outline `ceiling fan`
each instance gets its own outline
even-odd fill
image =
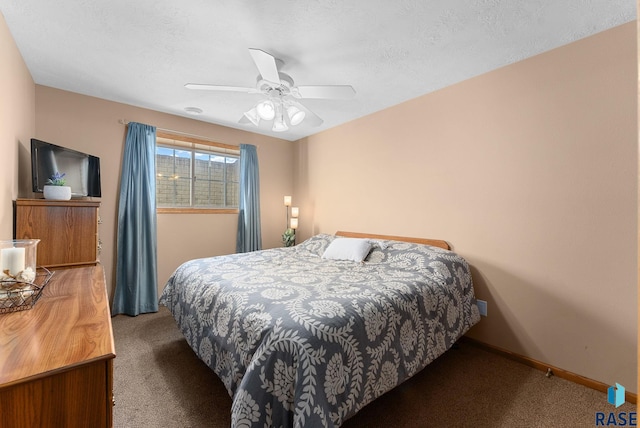
[[[185,88],[197,90],[225,91],[264,94],[265,98],[256,104],[241,117],[239,123],[252,123],[258,127],[261,121],[273,122],[271,126],[274,132],[283,132],[305,120],[309,125],[318,126],[324,121],[300,103],[297,99],[350,99],[355,95],[355,91],[351,85],[330,85],[296,86],[292,78],[278,69],[284,63],[270,54],[260,49],[250,48],[250,54],[259,72],[255,88],[218,85],[190,83],[185,84]]]

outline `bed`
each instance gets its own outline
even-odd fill
[[[367,404],[412,376],[445,352],[480,319],[468,264],[443,241],[339,232],[335,235],[317,234],[296,246],[192,260],[181,265],[169,279],[160,297],[160,303],[168,307],[190,347],[221,379],[232,398],[232,427],[337,427]]]

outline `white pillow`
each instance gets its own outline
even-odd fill
[[[321,257],[325,259],[342,260],[350,260],[358,262],[362,262],[366,258],[372,247],[371,242],[365,239],[353,238],[337,238],[332,241]]]

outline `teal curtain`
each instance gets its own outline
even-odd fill
[[[260,199],[259,172],[257,151],[255,146],[246,144],[240,144],[240,172],[239,211],[236,252],[241,253],[259,250],[262,250],[260,215]]]
[[[156,129],[152,126],[131,122],[128,126],[123,158],[118,209],[116,277],[116,285],[111,315],[124,314],[135,316],[141,313],[158,312],[157,281],[157,244],[155,178],[155,157]]]

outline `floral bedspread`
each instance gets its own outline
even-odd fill
[[[169,280],[159,301],[170,309],[187,341],[199,357],[218,374],[232,398],[232,427],[337,427],[368,403],[415,374],[447,350],[480,318],[474,297],[471,275],[466,261],[455,253],[430,246],[392,241],[378,241],[363,263],[322,259],[322,253],[335,236],[320,234],[294,247],[192,260],[181,265]]]

